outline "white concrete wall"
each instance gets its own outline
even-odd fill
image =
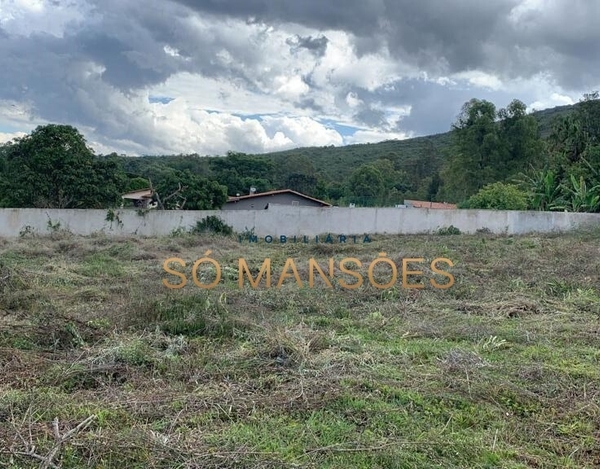
[[[479,210],[448,210],[401,208],[320,208],[271,205],[268,210],[226,211],[152,211],[141,217],[135,209],[114,211],[120,221],[106,221],[108,210],[20,209],[0,209],[0,237],[16,237],[29,227],[39,234],[46,234],[51,231],[49,224],[60,223],[60,228],[68,230],[75,234],[89,235],[95,232],[122,235],[135,234],[144,236],[167,235],[178,229],[188,229],[208,215],[216,215],[238,232],[253,228],[255,234],[262,237],[269,235],[274,237],[299,235],[314,236],[325,233],[352,235],[375,234],[414,234],[430,232],[452,225],[458,228],[464,233],[474,233],[479,229],[486,228],[495,233],[520,234],[535,232],[565,231],[580,227],[600,226],[600,214],[585,214],[554,212],[532,212]]]

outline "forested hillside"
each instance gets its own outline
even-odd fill
[[[303,148],[259,155],[229,152],[226,156],[176,155],[132,157],[124,155],[94,155],[77,130],[69,126],[51,125],[40,127],[30,135],[0,146],[0,207],[54,207],[75,208],[112,206],[119,203],[121,192],[152,186],[166,202],[160,208],[208,209],[221,207],[228,195],[248,194],[252,186],[259,192],[287,188],[342,206],[353,203],[359,206],[389,206],[411,199],[460,203],[462,207],[486,208],[600,211],[600,101],[598,93],[589,93],[575,106],[564,106],[528,114],[524,103],[515,100],[502,110],[487,101],[474,99],[464,104],[449,132],[406,140],[336,147]]]
[[[352,203],[362,206],[392,205],[411,199],[454,202],[465,202],[487,183],[507,182],[517,174],[530,178],[549,164],[551,150],[547,144],[550,140],[558,138],[555,131],[565,119],[576,114],[581,105],[556,107],[526,115],[524,104],[516,100],[506,109],[496,110],[491,102],[472,100],[463,107],[457,121],[449,132],[404,140],[336,147],[309,147],[258,155],[231,153],[223,157],[203,157],[199,155],[151,156],[140,158],[124,158],[124,167],[128,173],[152,179],[160,178],[161,168],[167,167],[215,179],[226,186],[229,195],[247,194],[252,186],[260,192],[273,189],[290,188],[341,205]],[[470,107],[475,115],[483,111],[482,115],[468,123],[468,114]],[[473,156],[480,154],[481,161],[469,161],[463,157],[467,154]],[[592,104],[597,104],[597,99],[588,99]],[[476,171],[480,164],[485,171]]]

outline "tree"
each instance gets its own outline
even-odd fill
[[[517,210],[527,210],[527,194],[519,189],[517,186],[500,182],[496,182],[488,185],[478,191],[478,193],[470,197],[466,203],[461,204],[461,208],[480,209]]]
[[[210,210],[219,209],[224,205],[227,200],[227,188],[216,182],[194,174],[187,170],[183,171],[172,170],[162,178],[152,187],[157,194],[156,198],[160,208],[165,209]]]
[[[327,195],[330,200],[337,201],[341,199],[347,195],[347,187],[343,182],[334,181],[328,185],[327,190]]]
[[[497,177],[494,170],[494,163],[498,161],[500,152],[498,128],[495,122],[496,116],[496,109],[493,103],[483,100],[473,99],[463,105],[461,112],[452,128],[452,152],[450,160],[444,173],[445,187],[450,198],[456,200],[463,200],[480,189],[487,184],[495,181]]]
[[[212,172],[212,178],[216,180],[227,187],[228,194],[233,196],[239,194],[248,194],[250,187],[255,187],[260,192],[271,189],[272,186],[274,167],[273,161],[269,158],[252,156],[242,153],[228,152],[227,157],[219,157],[211,160],[209,164]]]
[[[289,189],[312,196],[316,196],[316,190],[318,181],[316,177],[310,175],[299,173],[291,173],[286,179],[285,188]]]
[[[578,105],[577,114],[578,120],[580,121],[583,134],[585,140],[588,145],[593,146],[600,145],[600,94],[597,90],[589,93],[584,94]]]
[[[558,157],[559,164],[568,165],[579,161],[585,150],[585,140],[581,125],[577,115],[570,114],[566,116],[558,118],[554,124],[553,130],[549,139],[551,147],[551,151]]]
[[[329,187],[327,183],[324,179],[320,178],[319,178],[315,187],[314,193],[314,197],[322,200],[329,199]]]
[[[275,186],[279,189],[290,189],[312,196],[317,196],[317,189],[318,179],[316,171],[312,162],[306,155],[300,154],[291,154],[285,158],[285,162],[282,161],[283,164],[279,164],[274,172],[275,174],[274,180]]]
[[[5,145],[3,149],[2,177],[0,181],[0,206],[19,208],[101,208],[114,207],[120,204],[122,191],[126,188],[127,178],[117,158],[95,156],[92,149],[88,147],[84,138],[73,126],[50,124],[37,127],[31,134]]]
[[[367,164],[360,167],[353,172],[350,178],[349,185],[350,200],[357,203],[368,206],[378,205],[384,192],[385,186],[384,178],[379,169],[372,165]]]
[[[129,179],[128,178],[127,186],[126,190],[129,192],[134,191],[146,189],[149,187],[150,183],[148,179],[141,177],[133,175],[127,175]]]
[[[489,102],[475,99],[466,103],[452,129],[452,144],[449,162],[443,172],[444,194],[455,200],[463,200],[492,182],[507,182],[513,177],[530,166],[539,169],[548,164],[548,160],[545,146],[540,137],[537,120],[532,116],[527,114],[527,109],[524,103],[515,99],[507,107],[496,112],[495,106]]]
[[[538,169],[547,164],[544,146],[539,134],[538,122],[534,117],[526,114],[526,105],[518,100],[513,100],[507,107],[497,112],[500,120],[499,139],[501,146],[500,158],[495,169],[504,180],[532,165]]]

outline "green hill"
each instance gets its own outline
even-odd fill
[[[307,157],[312,163],[316,171],[323,177],[329,180],[339,181],[348,177],[354,169],[361,165],[390,155],[401,161],[408,160],[420,156],[432,146],[442,155],[450,143],[450,132],[407,139],[385,141],[378,143],[356,144],[336,147],[332,146],[320,147],[304,147],[283,151],[249,155],[255,157],[266,157],[272,159],[276,165],[282,165],[291,155],[299,155]],[[209,176],[209,162],[217,157],[202,157],[198,155],[170,155],[168,156],[146,156],[142,159],[134,158],[126,164],[130,170],[135,172],[156,163],[163,164],[179,170],[189,169],[193,172]],[[546,139],[551,131],[553,119],[573,112],[575,105],[550,108],[532,113],[538,121],[541,136]]]
[[[364,205],[387,205],[401,203],[404,198],[435,200],[439,197],[454,198],[438,191],[445,183],[441,172],[450,156],[451,131],[444,133],[401,140],[391,140],[378,143],[356,144],[343,146],[305,147],[276,152],[257,154],[229,153],[227,157],[191,155],[146,156],[139,158],[122,158],[124,169],[131,176],[139,176],[156,181],[161,180],[170,170],[185,171],[217,181],[228,188],[228,194],[245,193],[253,186],[260,192],[273,189],[289,188],[339,204],[354,202]],[[360,200],[351,200],[356,182],[350,179],[356,169],[374,163],[385,180],[381,183],[385,186],[377,195],[362,195]],[[541,138],[546,138],[551,134],[553,122],[557,118],[574,112],[577,104],[538,111],[532,114],[537,121]],[[365,179],[362,186],[367,187],[372,183]]]
[[[449,147],[451,131],[443,133],[401,140],[393,140],[370,144],[359,144],[336,147],[307,147],[277,152],[267,153],[263,155],[273,159],[277,164],[281,164],[292,155],[303,155],[310,159],[317,171],[324,177],[331,180],[344,179],[350,175],[354,169],[363,164],[372,162],[382,157],[393,155],[401,161],[405,161],[423,155],[431,144],[441,155]],[[536,117],[542,138],[547,138],[551,132],[554,119],[568,114],[574,111],[575,106],[569,105],[534,112],[532,115]]]
[[[329,180],[336,181],[347,178],[358,167],[364,164],[373,162],[382,157],[389,157],[400,162],[407,161],[424,154],[428,149],[433,147],[437,152],[442,152],[448,145],[450,141],[450,132],[445,133],[402,140],[394,140],[371,144],[360,144],[337,147],[308,147],[278,152],[270,153],[263,155],[272,159],[278,165],[283,164],[291,155],[299,155],[306,156],[313,164],[316,171],[323,177]]]

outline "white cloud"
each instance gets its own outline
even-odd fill
[[[323,20],[318,28],[283,22],[245,21],[230,13],[219,16],[192,13],[173,0],[149,0],[147,9],[130,0],[0,0],[0,25],[13,46],[0,49],[0,58],[14,61],[6,67],[16,79],[5,73],[0,97],[19,98],[11,103],[0,102],[0,130],[30,131],[34,124],[62,120],[83,130],[98,152],[179,153],[222,154],[229,150],[260,152],[304,146],[322,146],[406,138],[413,135],[402,126],[423,124],[426,109],[434,109],[436,129],[447,131],[454,116],[448,112],[450,105],[436,107],[436,103],[459,96],[506,98],[509,94],[539,109],[575,102],[576,92],[557,85],[556,72],[572,50],[583,50],[580,44],[594,37],[595,18],[582,0],[521,0],[510,13],[502,42],[486,34],[481,47],[429,47],[430,31],[421,30],[422,38],[412,37],[424,70],[420,71],[394,56],[411,59],[400,43],[378,39],[357,41],[349,28]],[[325,120],[361,129],[350,137],[342,138],[337,131],[322,124]],[[446,60],[465,65],[462,72],[443,77],[431,71],[447,66]],[[420,79],[436,87],[428,96],[410,79]],[[168,104],[148,103],[148,95],[176,98]],[[561,15],[587,27],[585,35],[578,27],[564,27]],[[436,31],[442,39],[454,40],[454,31]],[[475,56],[474,61],[462,60],[461,52]],[[598,76],[591,65],[586,70],[591,77]],[[357,121],[360,116],[370,127]]]
[[[303,94],[307,93],[310,89],[308,85],[304,82],[300,76],[284,76],[280,75],[274,79],[275,91],[274,89],[275,94],[279,95],[289,100],[297,100],[301,98]]]
[[[468,71],[455,74],[451,77],[455,80],[465,80],[471,85],[475,87],[481,88],[485,88],[496,91],[501,90],[504,86],[501,80],[496,76],[486,73],[479,71]]]
[[[412,133],[395,132],[384,132],[373,130],[358,130],[352,135],[345,138],[343,143],[348,144],[373,143],[390,140],[402,140],[413,137]]]
[[[290,148],[294,146],[320,146],[339,145],[343,144],[343,140],[340,134],[336,130],[329,128],[318,122],[308,117],[298,117],[294,118],[286,117],[276,117],[268,116],[263,119],[264,123],[263,125],[266,130],[270,132],[277,131],[281,132],[292,142]]]
[[[553,107],[557,106],[570,105],[574,104],[575,102],[571,97],[557,93],[552,93],[547,99],[543,100],[538,100],[532,103],[528,107],[528,111],[539,110]]]
[[[357,94],[354,92],[349,92],[346,96],[345,100],[349,107],[354,109],[358,107],[362,104],[364,104],[364,102],[358,98]]]
[[[509,16],[509,20],[514,23],[518,23],[526,18],[530,14],[534,12],[539,12],[543,8],[545,0],[522,0],[522,2],[516,5],[512,10]]]
[[[142,97],[138,97],[136,101],[138,113],[127,116],[128,128],[121,132],[124,138],[114,138],[112,143],[105,141],[91,128],[88,132],[88,142],[99,153],[111,152],[140,154],[144,153],[159,154],[197,153],[203,155],[219,155],[231,150],[252,153],[260,153],[306,146],[342,145],[344,141],[337,132],[308,117],[263,116],[262,120],[255,118],[245,118],[222,112],[213,112],[192,108],[184,99],[178,98],[166,104],[159,103],[145,104],[145,111],[139,112]],[[137,146],[133,137],[140,135],[146,140],[142,146]],[[122,122],[113,122],[114,132]],[[124,103],[114,103],[115,107],[124,108]]]
[[[8,142],[16,138],[22,137],[26,135],[28,135],[24,132],[20,132],[8,133],[0,132],[0,144]]]
[[[44,0],[13,0],[12,4],[15,4],[16,9],[23,8],[29,11],[39,13],[44,10]]]
[[[62,37],[69,24],[83,22],[90,14],[90,8],[85,0],[75,3],[62,0],[0,0],[0,24],[7,32],[26,36],[36,32],[46,33],[58,37]]]
[[[327,31],[323,33],[330,39],[325,56],[317,64],[313,73],[313,77],[319,86],[336,87],[343,87],[354,86],[373,91],[404,76],[412,75],[415,71],[407,66],[392,59],[386,49],[382,50],[378,53],[367,54],[357,58],[352,42],[352,36],[347,33],[338,31]]]

